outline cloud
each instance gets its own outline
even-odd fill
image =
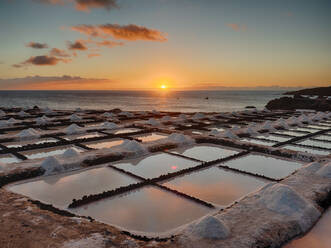
[[[82,11],[88,11],[92,8],[104,8],[108,10],[116,8],[118,8],[117,0],[75,0],[76,4],[75,5],[76,9]]]
[[[98,89],[104,87],[111,87],[117,84],[116,82],[109,79],[105,79],[85,78],[65,75],[61,76],[41,76],[35,75],[37,76],[31,76],[20,78],[0,79],[0,89],[61,89]]]
[[[26,47],[29,47],[37,49],[41,49],[48,48],[48,45],[46,43],[30,42],[27,44],[26,43]]]
[[[105,39],[111,37],[117,40],[135,41],[139,40],[150,41],[156,41],[160,42],[167,41],[167,34],[155,29],[151,29],[143,26],[139,26],[134,24],[125,25],[113,24],[105,24],[101,25],[82,25],[72,26],[71,29],[73,30],[92,37],[97,37]]]
[[[63,50],[56,48],[52,48],[50,52],[48,53],[52,56],[61,57],[70,57],[70,55],[64,50]]]
[[[39,56],[32,56],[28,59],[25,61],[21,63],[12,65],[13,67],[18,68],[19,68],[30,65],[43,66],[51,66],[55,65],[59,62],[68,62],[71,60],[67,60],[55,57],[56,56],[41,55]]]
[[[71,4],[73,1],[76,10],[81,11],[89,12],[91,9],[96,8],[103,8],[109,10],[116,8],[119,8],[117,1],[118,0],[35,0],[33,1],[46,4],[50,4],[54,5],[59,4],[65,5],[63,4]]]
[[[100,42],[98,41],[92,41],[92,43],[93,43],[100,47],[104,46],[110,48],[117,46],[121,46],[125,44],[122,42],[118,42],[105,40]]]
[[[85,42],[81,41],[78,40],[73,43],[71,42],[68,42],[68,49],[73,50],[87,50],[87,48],[84,43]]]
[[[235,23],[227,23],[229,24],[225,24],[233,30],[236,31],[246,31],[247,27],[246,29],[246,25],[242,25]]]
[[[101,56],[100,54],[95,53],[93,54],[88,54],[88,58],[91,58]]]

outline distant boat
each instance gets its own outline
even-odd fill
[[[205,100],[208,100],[209,98],[210,97],[205,97]]]

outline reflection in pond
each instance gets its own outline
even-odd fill
[[[90,148],[97,149],[110,148],[115,146],[120,145],[124,142],[124,139],[112,139],[108,140],[105,140],[92,142],[84,143],[83,144]]]
[[[187,168],[197,166],[199,163],[186,159],[164,153],[158,153],[139,159],[130,160],[126,162],[122,162],[114,164],[114,166],[125,170],[145,178],[152,178],[172,172],[175,172]]]
[[[283,247],[284,248],[329,248],[331,243],[331,209],[330,209],[326,211],[322,217],[317,223],[307,234],[300,238],[294,240],[288,244]]]
[[[53,138],[42,138],[40,139],[25,140],[12,142],[6,143],[4,143],[2,144],[9,148],[13,148],[22,147],[28,145],[36,144],[49,143],[53,143],[59,141]]]
[[[10,154],[3,154],[5,155],[0,155],[0,163],[4,164],[8,164],[20,162],[21,160]]]
[[[222,158],[230,156],[235,154],[239,152],[232,150],[230,149],[232,148],[223,148],[219,146],[213,145],[196,145],[196,146],[186,149],[179,149],[173,150],[170,152],[176,153],[192,158],[204,161],[211,161]]]
[[[149,142],[154,141],[168,137],[167,135],[158,133],[148,133],[150,134],[146,134],[134,136],[133,137],[142,141],[143,142]]]
[[[152,186],[147,186],[137,190],[120,196],[104,199],[72,210],[80,215],[90,216],[102,222],[119,226],[125,229],[144,232],[165,232],[199,218],[208,213],[210,209],[189,200],[180,197]]]
[[[79,139],[86,139],[88,138],[101,137],[106,135],[98,133],[97,132],[93,132],[93,133],[84,134],[72,135],[68,135],[61,137],[63,138],[70,141],[72,140]]]
[[[85,195],[94,194],[124,186],[137,182],[137,180],[127,176],[112,169],[107,167],[101,168],[88,170],[77,173],[72,173],[64,175],[57,175],[51,176],[38,180],[10,186],[9,189],[14,192],[19,193],[44,202],[49,203],[62,208],[66,208],[74,198],[79,199]]]
[[[176,177],[175,179],[165,182],[164,185],[168,187],[209,202],[224,206],[229,204],[250,192],[254,191],[269,182],[268,180],[261,179],[250,176],[232,172],[216,167],[185,175],[181,177]]]
[[[315,146],[323,148],[331,149],[331,143],[327,142],[317,141],[309,139],[305,140],[297,143],[299,144],[313,146]]]
[[[315,149],[303,147],[292,145],[286,145],[281,148],[283,148],[295,151],[301,152],[305,152],[318,155],[328,155],[331,153],[325,150],[317,149]]]
[[[289,175],[298,169],[302,167],[302,164],[297,162],[289,161],[272,157],[267,157],[262,155],[250,154],[249,155],[236,159],[223,163],[229,167],[253,173],[257,173],[257,174],[266,176],[270,178],[279,179],[283,178]]]
[[[47,148],[33,150],[22,152],[21,153],[27,157],[29,159],[46,158],[44,157],[59,155],[63,154],[67,149],[71,148],[75,150],[79,153],[85,151],[81,148],[79,148],[75,146],[71,145],[72,146],[63,146],[59,147]]]

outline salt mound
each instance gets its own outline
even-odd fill
[[[72,124],[66,128],[65,131],[66,134],[73,134],[81,132],[82,128],[80,127],[76,124]]]
[[[201,119],[205,118],[205,115],[201,113],[196,113],[191,117],[194,119]]]
[[[0,171],[4,170],[6,166],[5,164],[0,162]]]
[[[101,115],[108,118],[109,117],[113,117],[117,116],[113,113],[105,112],[105,113]]]
[[[0,116],[3,116],[7,114],[2,110],[0,108]]]
[[[160,112],[154,109],[151,111],[153,114],[160,114]]]
[[[81,117],[76,114],[72,114],[70,117],[70,120],[73,121],[78,121],[82,119]]]
[[[208,133],[210,134],[208,135],[212,135],[215,136],[219,134],[220,132],[218,130],[214,129]]]
[[[199,221],[188,228],[188,232],[195,236],[196,236],[207,239],[224,239],[228,237],[230,233],[230,232],[228,228],[222,221],[217,218],[213,216],[206,216]]]
[[[302,122],[309,123],[311,123],[311,119],[307,116],[305,114],[301,114],[303,115],[300,115],[298,119]]]
[[[39,135],[39,132],[32,128],[27,129],[23,130],[16,135],[18,137],[22,139],[29,138],[34,138],[39,137],[40,133]]]
[[[305,231],[317,220],[321,213],[310,203],[299,195],[298,193],[288,186],[278,183],[270,183],[262,189],[260,193],[261,195],[260,202],[264,205],[270,210],[291,218],[297,221],[303,231]]]
[[[265,108],[264,107],[263,112],[271,112],[269,109]]]
[[[46,125],[48,123],[49,119],[50,118],[47,118],[44,114],[44,116],[37,118],[35,119],[37,120],[35,120],[38,125]]]
[[[67,158],[74,157],[79,155],[79,152],[73,148],[70,148],[66,150],[62,155],[62,156]]]
[[[331,179],[331,162],[329,162],[329,163],[325,165],[316,172],[316,174],[322,177],[328,178]]]
[[[183,119],[187,119],[187,116],[184,114],[180,114],[178,117]]]
[[[286,129],[289,129],[289,126],[288,125],[283,118],[281,118],[277,120],[275,124],[275,126],[280,127],[282,127]]]
[[[147,124],[154,126],[162,125],[161,124],[161,123],[153,118],[150,118],[147,122]]]
[[[256,131],[255,131],[253,127],[249,126],[248,127],[243,129],[243,133],[251,134],[250,135],[250,136],[254,136],[260,134]]]
[[[11,118],[6,122],[9,124],[15,123],[18,121],[16,119],[12,118]]]
[[[116,129],[120,127],[116,124],[112,122],[104,122],[101,126],[103,127],[101,128],[110,129]]]
[[[57,159],[53,156],[49,156],[51,157],[47,157],[41,164],[41,166],[45,171],[45,175],[48,175],[57,172],[62,172],[63,170],[63,166],[62,168],[61,164],[58,159]]]
[[[122,112],[118,115],[124,116],[129,118],[134,116],[135,115],[129,112],[124,111]]]
[[[239,138],[236,134],[229,130],[224,131],[221,135],[222,137],[227,138],[233,139],[237,139]]]
[[[168,139],[174,142],[182,144],[186,144],[193,143],[193,139],[185,135],[176,133],[172,133],[172,134],[168,136]]]
[[[301,125],[301,121],[295,117],[294,116],[290,117],[290,118],[286,120],[287,124],[292,125]]]
[[[163,116],[161,119],[161,121],[165,122],[170,121],[171,121],[171,117],[169,116]]]
[[[28,114],[22,110],[19,112],[18,111],[18,115],[21,117],[25,117],[29,115],[30,114]]]
[[[140,143],[134,140],[126,140],[119,146],[122,148],[130,152],[132,152],[138,154],[143,154],[147,152],[146,148]]]
[[[82,112],[82,109],[79,107],[75,109],[75,112]]]
[[[48,115],[50,115],[54,113],[54,111],[47,107],[47,108],[44,109],[44,113]]]
[[[277,130],[273,127],[273,123],[272,122],[268,120],[269,121],[264,122],[261,126],[260,129],[262,130],[275,131]]]

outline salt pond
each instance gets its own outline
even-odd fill
[[[160,189],[153,186],[145,186],[143,188],[118,196],[97,201],[72,210],[73,211],[80,215],[90,216],[102,222],[117,226],[126,229],[143,232],[165,232],[199,218],[208,213],[210,209],[194,202],[178,196],[174,194]]]
[[[121,145],[124,141],[124,139],[110,139],[106,140],[98,141],[83,143],[84,145],[90,148],[97,149],[110,148],[114,146]]]
[[[297,143],[299,144],[313,146],[315,146],[323,148],[331,149],[331,141],[330,143],[328,142],[317,141],[309,139],[305,140]]]
[[[15,148],[22,147],[28,145],[36,144],[49,143],[53,143],[59,141],[53,138],[42,138],[40,139],[27,140],[4,143],[2,144],[9,148]]]
[[[278,142],[272,141],[268,141],[255,139],[243,138],[244,139],[240,139],[240,141],[243,141],[255,144],[270,146],[271,146],[277,143]]]
[[[149,134],[136,135],[132,137],[140,140],[143,142],[149,142],[154,141],[168,137],[169,136],[164,134],[158,133],[147,133]]]
[[[67,149],[71,148],[77,151],[78,152],[83,152],[84,150],[73,145],[68,145],[70,146],[63,146],[48,148],[39,149],[22,152],[21,153],[29,159],[46,158],[44,157],[59,155],[63,154]]]
[[[87,170],[76,173],[70,173],[63,175],[48,176],[38,180],[9,186],[9,189],[14,192],[19,193],[40,201],[52,204],[55,206],[62,208],[66,208],[74,198],[79,199],[85,195],[94,194],[124,186],[137,182],[137,180],[107,167],[99,168]]]
[[[68,135],[61,137],[63,138],[70,141],[72,140],[79,139],[86,139],[88,138],[101,137],[106,135],[100,133],[94,132],[92,133],[85,134],[73,135]]]
[[[226,166],[237,169],[266,176],[270,178],[277,179],[281,179],[287,176],[296,170],[301,168],[302,164],[297,162],[289,161],[277,158],[271,157],[267,157],[263,155],[255,154],[250,154],[243,157],[238,158],[224,163]]]
[[[212,161],[218,159],[227,157],[235,154],[239,152],[230,148],[226,148],[219,146],[214,145],[210,145],[204,144],[206,145],[197,145],[190,148],[171,150],[172,153],[176,153],[179,154],[192,158],[204,161]]]
[[[10,154],[1,154],[0,157],[0,163],[7,164],[20,162],[21,160]]]
[[[168,186],[168,187],[179,191],[198,198],[205,201],[224,206],[229,204],[250,192],[254,191],[269,182],[268,180],[256,178],[251,176],[241,174],[233,172],[216,167],[211,168],[177,177],[169,181],[164,182],[163,185]]]
[[[145,178],[153,178],[165,174],[178,171],[187,168],[193,167],[198,165],[200,163],[175,156],[160,152],[140,159],[135,159],[114,164],[114,166],[125,170]]]
[[[289,149],[294,151],[305,152],[318,155],[329,155],[330,153],[329,151],[318,149],[309,148],[293,145],[286,145],[281,148]]]

